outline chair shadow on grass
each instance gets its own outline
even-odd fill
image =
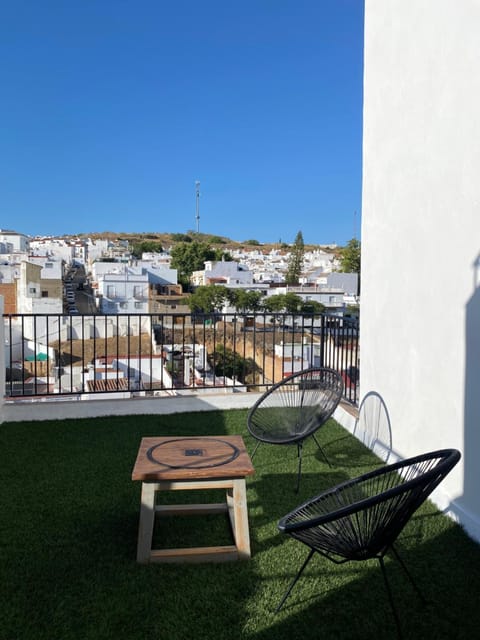
[[[480,549],[459,527],[437,512],[437,517],[444,518],[444,525],[436,536],[419,542],[418,537],[409,530],[418,527],[415,515],[399,539],[396,546],[427,601],[426,606],[421,603],[397,562],[387,555],[386,567],[396,605],[400,614],[403,638],[415,640],[447,640],[476,637],[480,620],[475,595],[480,587]],[[312,638],[317,637],[359,640],[396,637],[396,629],[378,563],[374,560],[362,563],[335,564],[317,554],[295,586],[281,611],[275,614],[273,605],[265,628],[252,636],[257,640],[289,640],[295,637]],[[277,545],[276,552],[284,558],[284,576],[272,575],[264,585],[274,606],[278,603],[309,552],[306,546],[280,535],[283,541]],[[472,595],[466,593],[465,575],[473,577],[467,589]]]
[[[333,468],[338,468],[355,469],[368,467],[372,468],[378,464],[383,464],[383,461],[376,457],[372,456],[372,452],[365,443],[350,434],[345,432],[342,427],[333,424],[330,429],[318,435],[319,442]],[[321,452],[310,444],[308,451],[314,455],[320,464],[326,465],[325,459]]]
[[[331,469],[327,467],[324,473],[303,473],[299,492],[295,493],[295,473],[286,473],[282,474],[266,473],[250,478],[247,483],[247,493],[252,551],[252,555],[268,551],[274,546],[282,545],[285,541],[285,536],[281,536],[278,531],[277,524],[280,518],[309,498],[349,478],[345,472],[339,469]]]

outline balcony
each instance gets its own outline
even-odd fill
[[[196,435],[241,434],[251,453],[253,444],[246,433],[246,409],[147,415],[2,423],[2,480],[0,487],[4,516],[0,530],[2,563],[1,636],[18,640],[38,640],[54,638],[131,639],[152,637],[179,640],[187,638],[274,640],[291,638],[316,639],[320,637],[354,639],[395,637],[395,627],[377,563],[335,565],[319,557],[312,561],[280,613],[272,613],[307,553],[302,547],[278,533],[277,522],[285,513],[311,495],[382,463],[333,419],[317,435],[334,467],[327,467],[313,442],[306,444],[300,494],[292,491],[297,464],[295,451],[262,446],[254,458],[255,474],[246,481],[252,554],[251,560],[228,563],[180,565],[138,565],[135,558],[141,487],[129,479],[142,435]],[[416,514],[399,540],[399,549],[430,604],[423,608],[395,563],[387,563],[406,638],[475,638],[478,631],[478,593],[480,586],[480,549],[462,530],[428,503]],[[231,544],[228,518],[221,515],[169,518],[168,526],[155,531],[155,546],[189,546],[193,544]],[[200,397],[184,399],[199,407]],[[77,408],[96,403],[69,403]],[[181,403],[179,397],[167,402]]]

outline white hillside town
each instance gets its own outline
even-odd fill
[[[304,252],[302,272],[294,286],[285,284],[290,255],[289,248],[264,250],[258,246],[229,249],[230,260],[205,260],[203,269],[191,272],[189,293],[180,285],[177,269],[171,267],[171,246],[159,252],[144,252],[140,259],[133,254],[128,242],[121,240],[57,237],[33,238],[14,231],[0,230],[0,295],[3,299],[3,312],[9,323],[5,327],[5,353],[7,365],[7,395],[15,397],[22,388],[21,395],[86,394],[116,391],[121,398],[141,395],[147,387],[154,395],[177,393],[192,386],[203,391],[220,385],[245,392],[233,370],[223,371],[222,375],[213,369],[209,353],[219,347],[202,341],[188,302],[191,291],[214,285],[233,291],[255,292],[266,302],[274,296],[293,294],[307,304],[319,303],[326,313],[340,319],[353,307],[359,309],[358,273],[340,273],[340,264],[335,247]],[[263,371],[271,370],[268,380],[274,380],[325,360],[324,348],[316,343],[315,332],[320,320],[310,319],[310,342],[303,336],[304,347],[287,334],[276,338],[270,354],[271,364],[262,361]],[[241,314],[232,301],[225,301],[218,310],[228,324],[237,322],[238,331],[269,330],[280,327],[291,332],[305,322],[291,315],[263,314],[262,318]],[[82,353],[73,357],[60,356],[62,343],[82,343]],[[116,354],[102,353],[95,340],[117,341]],[[255,360],[259,358],[254,347],[244,346],[244,352]],[[133,349],[130,336],[136,336],[143,343]],[[329,358],[334,359],[339,335]],[[94,351],[91,355],[87,347],[93,339]],[[175,342],[180,328],[183,332],[179,343]],[[282,362],[275,372],[275,361]]]

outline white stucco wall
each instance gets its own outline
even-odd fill
[[[364,128],[363,157],[361,378],[362,394],[369,394],[364,407],[367,414],[369,401],[382,407],[384,435],[390,433],[393,456],[405,457],[438,448],[455,447],[462,451],[462,460],[433,495],[439,507],[449,507],[474,538],[480,539],[480,465],[477,458],[480,447],[480,169],[480,3],[476,0],[366,0],[365,16]],[[446,250],[451,258],[444,260]]]

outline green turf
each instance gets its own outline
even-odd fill
[[[296,449],[261,445],[254,459],[256,474],[247,480],[252,557],[249,561],[218,564],[138,565],[135,558],[141,484],[130,479],[141,436],[153,435],[242,434],[250,452],[254,446],[246,431],[246,411],[235,411],[0,424],[0,496],[0,640],[134,640],[184,640],[231,639],[282,640],[390,638],[396,633],[377,562],[336,565],[318,556],[311,561],[280,614],[272,613],[308,551],[303,545],[277,532],[278,519],[305,499],[349,477],[356,476],[382,463],[332,420],[317,435],[333,467],[326,466],[313,440],[305,446],[302,481],[298,496],[294,491],[297,464]],[[419,510],[401,536],[397,547],[431,603],[423,608],[394,560],[386,562],[406,638],[434,640],[479,637],[480,549],[463,531],[428,503]],[[172,518],[155,533],[156,545],[229,544],[231,538],[225,515]]]

